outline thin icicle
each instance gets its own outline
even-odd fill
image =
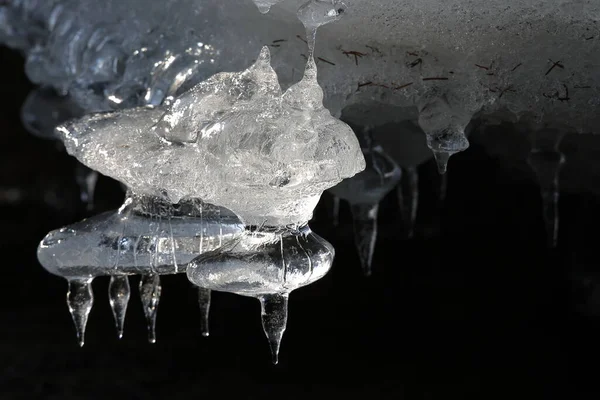
[[[375,204],[355,204],[351,206],[354,226],[354,236],[361,263],[365,276],[370,276],[372,273],[372,260],[374,252],[377,235],[377,220],[379,205],[378,203]]]
[[[69,278],[68,281],[67,304],[75,326],[79,344],[82,348],[85,342],[85,331],[88,318],[94,303],[94,297],[91,284],[92,284],[93,278]]]
[[[281,294],[266,294],[258,297],[261,304],[261,317],[263,329],[268,340],[271,351],[272,359],[273,364],[278,364],[278,359],[281,342],[284,333],[286,329],[288,313],[288,303],[289,293],[283,293]]]
[[[549,247],[553,248],[557,246],[559,227],[559,211],[558,211],[560,192],[559,183],[559,174],[562,166],[565,162],[565,158],[563,154],[557,150],[547,151],[533,148],[529,156],[528,161],[537,177],[540,188],[543,211],[543,215],[547,236],[547,242]]]
[[[407,176],[407,195],[404,194],[404,187],[402,180],[397,187],[397,193],[400,210],[407,234],[409,238],[413,238],[419,200],[419,191],[418,184],[419,180],[417,168],[414,166],[410,166],[406,168],[405,167],[403,176]]]
[[[160,278],[158,274],[150,274],[148,275],[142,275],[139,286],[140,295],[147,323],[148,331],[148,339],[150,343],[156,343],[156,332],[155,330],[157,309],[160,301],[161,289]]]
[[[124,329],[124,325],[128,303],[130,298],[130,286],[128,277],[125,275],[114,275],[116,276],[111,276],[109,286],[109,299],[115,322],[119,340],[123,337]]]

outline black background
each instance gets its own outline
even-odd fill
[[[439,178],[432,162],[420,166],[421,205],[415,239],[407,240],[393,192],[381,206],[379,238],[374,259],[374,276],[363,278],[353,244],[349,207],[342,203],[340,227],[331,225],[331,199],[326,193],[315,213],[312,229],[332,243],[338,252],[331,272],[319,282],[291,294],[289,322],[278,366],[271,365],[268,345],[261,328],[258,300],[222,293],[213,294],[210,338],[201,338],[196,293],[184,276],[165,276],[157,323],[158,343],[148,344],[138,293],[132,294],[124,339],[117,340],[107,296],[107,279],[94,280],[95,304],[88,325],[85,347],[80,350],[65,302],[67,282],[46,272],[36,260],[36,246],[47,232],[90,215],[81,202],[74,178],[75,161],[54,143],[31,136],[22,127],[19,116],[21,104],[32,87],[23,72],[23,59],[15,52],[1,48],[0,129],[2,133],[0,193],[18,193],[19,200],[5,194],[0,196],[2,276],[0,287],[0,399],[176,399],[234,397],[246,399],[367,398],[421,399],[594,398],[598,379],[600,301],[594,299],[600,239],[597,228],[600,202],[591,193],[563,193],[560,201],[561,227],[558,250],[546,249],[539,193],[532,173],[518,176],[488,155],[473,140],[470,148],[450,160],[446,202],[438,202]],[[118,184],[102,176],[97,189],[95,213],[119,207],[124,196]]]

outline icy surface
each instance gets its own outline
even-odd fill
[[[51,232],[43,239],[38,248],[38,261],[51,273],[68,278],[89,278],[106,275],[146,274],[151,273],[168,274],[184,272],[182,266],[203,252],[212,250],[233,239],[243,233],[244,227],[236,216],[227,210],[195,201],[172,205],[163,201],[136,196],[132,196],[119,211],[110,211]]]
[[[336,116],[348,105],[364,105],[382,124],[406,119],[405,110],[417,107],[431,92],[450,93],[465,115],[502,113],[505,118],[516,118],[537,128],[566,121],[572,132],[597,132],[600,97],[598,66],[600,62],[600,3],[594,1],[552,0],[492,0],[478,3],[467,0],[385,1],[347,0],[344,20],[323,27],[315,55],[327,106]],[[187,0],[149,3],[131,0],[108,0],[100,3],[89,0],[15,1],[0,5],[0,40],[27,53],[27,73],[34,82],[51,85],[72,97],[86,110],[102,110],[161,103],[217,72],[242,70],[250,65],[263,45],[269,45],[273,53],[273,65],[284,88],[301,79],[307,54],[303,28],[295,14],[302,1],[248,0],[230,0],[226,2]]]
[[[69,152],[87,166],[122,182],[136,192],[157,196],[163,194],[174,204],[183,198],[200,198],[209,203],[220,205],[232,210],[247,224],[276,226],[308,221],[322,191],[364,169],[364,160],[354,133],[347,125],[336,119],[321,104],[322,92],[313,76],[308,76],[282,93],[275,73],[269,64],[269,50],[265,47],[252,67],[240,73],[223,73],[215,75],[176,99],[170,106],[148,107],[89,116],[57,128]]]
[[[212,290],[224,291],[257,298],[261,303],[261,313],[263,328],[268,339],[273,358],[273,363],[277,364],[280,344],[285,330],[288,316],[288,296],[293,290],[309,284],[323,277],[331,267],[335,253],[331,244],[312,232],[307,225],[293,227],[265,228],[252,231],[248,230],[241,236],[220,249],[201,255],[188,264],[187,273],[189,280],[200,287]]]

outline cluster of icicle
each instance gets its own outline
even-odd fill
[[[161,289],[159,275],[186,272],[191,282],[198,286],[204,335],[208,336],[208,316],[212,290],[221,290],[259,298],[262,308],[262,321],[276,363],[280,342],[287,322],[287,302],[290,291],[321,278],[331,267],[334,251],[330,244],[309,230],[306,220],[286,225],[248,224],[221,204],[213,205],[198,197],[185,198],[174,204],[171,199],[134,190],[129,187],[125,202],[119,210],[99,215],[48,234],[39,247],[38,256],[44,268],[69,280],[67,301],[75,323],[80,344],[84,343],[85,326],[93,304],[92,280],[98,276],[110,276],[109,294],[119,336],[122,336],[130,290],[128,275],[142,275],[139,289],[148,323],[150,342],[155,341],[155,320]],[[156,44],[127,53],[123,38],[116,37],[109,23],[80,27],[68,1],[19,0],[1,10],[0,20],[30,20],[27,32],[15,32],[22,24],[3,24],[2,41],[27,53],[27,73],[31,79],[42,87],[31,95],[24,109],[24,122],[39,120],[47,104],[63,112],[50,114],[45,125],[29,124],[30,129],[41,133],[51,126],[92,111],[116,110],[142,106],[171,106],[197,82],[216,72],[206,67],[211,55],[211,47],[201,43],[190,49],[183,39],[178,47],[161,47],[164,37],[149,38]],[[366,163],[364,170],[329,189],[339,205],[339,198],[351,203],[356,243],[365,274],[369,275],[376,242],[378,204],[392,190],[397,189],[408,232],[412,236],[418,205],[418,176],[415,168],[427,158],[404,154],[398,146],[381,147],[392,135],[380,135],[381,128],[361,125],[355,129]],[[469,121],[448,93],[434,89],[418,101],[418,119],[402,125],[404,137],[422,138],[423,132],[443,175],[450,156],[469,147],[465,132]],[[533,146],[529,161],[540,181],[550,244],[556,245],[558,230],[558,173],[565,160],[557,148],[562,136],[554,131],[541,131],[532,136]],[[309,53],[305,76],[316,82],[316,67],[313,54],[317,27],[342,17],[346,7],[339,1],[312,0],[301,7],[298,14],[306,29]],[[255,0],[261,12],[267,12],[275,0]],[[403,174],[408,180],[408,199],[400,184]],[[289,177],[284,174],[275,179],[276,185],[287,184]],[[83,180],[89,185],[95,175],[88,175]]]
[[[263,48],[254,65],[242,72],[217,74],[166,104],[91,115],[62,124],[56,128],[68,151],[86,165],[121,181],[128,189],[125,202],[119,210],[105,213],[49,233],[38,247],[38,259],[47,270],[68,280],[67,302],[77,329],[79,341],[83,346],[86,323],[94,301],[92,282],[98,276],[110,276],[109,296],[119,336],[122,337],[130,291],[128,275],[141,275],[139,290],[148,324],[149,340],[154,343],[156,314],[161,292],[160,275],[186,273],[189,280],[198,287],[204,335],[208,336],[208,316],[212,290],[231,292],[260,299],[263,327],[272,351],[273,362],[277,363],[280,344],[287,322],[287,303],[290,292],[324,277],[331,267],[335,252],[330,244],[309,229],[308,221],[322,192],[365,168],[359,143],[349,126],[333,117],[322,105],[322,92],[318,84],[313,52],[318,26],[340,19],[344,11],[343,4],[319,0],[310,0],[297,13],[306,27],[311,50],[303,79],[282,93],[271,65],[268,47]],[[245,157],[248,168],[238,166],[237,157]]]

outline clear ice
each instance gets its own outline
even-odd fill
[[[365,132],[366,146],[363,150],[367,165],[366,169],[353,177],[345,180],[328,190],[335,196],[345,200],[351,205],[353,219],[355,243],[356,244],[364,274],[369,277],[372,272],[372,262],[377,236],[377,218],[380,201],[399,184],[402,174],[401,170],[398,166],[383,150],[380,146],[373,143],[369,132]]]
[[[210,204],[217,204],[233,211],[247,225],[281,226],[309,220],[322,192],[327,188],[363,169],[364,160],[352,131],[347,125],[336,119],[322,105],[322,92],[312,70],[298,83],[281,93],[276,74],[270,65],[269,50],[264,46],[254,66],[239,73],[220,73],[200,83],[168,105],[143,107],[88,116],[58,127],[68,152],[89,167],[122,182],[136,193],[151,196],[164,196],[173,204],[184,198],[199,198]]]
[[[323,92],[318,83],[313,51],[317,27],[338,19],[345,8],[338,2],[311,1],[300,7],[298,14],[306,28],[311,49],[304,76],[299,82],[282,91],[276,74],[271,66],[269,48],[264,46],[253,66],[241,72],[216,74],[181,95],[161,104],[91,115],[62,124],[56,129],[69,153],[91,168],[116,179],[130,189],[130,196],[118,213],[104,214],[78,230],[73,227],[49,234],[39,247],[38,258],[50,272],[92,276],[99,274],[138,272],[142,274],[140,292],[148,324],[150,341],[154,341],[156,312],[160,294],[159,273],[175,273],[193,257],[203,254],[187,266],[189,279],[200,288],[199,302],[203,315],[203,334],[208,335],[208,290],[221,290],[258,297],[263,302],[263,324],[276,360],[280,340],[285,328],[287,296],[291,291],[323,276],[331,266],[334,251],[327,242],[312,233],[306,224],[323,191],[364,169],[365,162],[356,138],[350,127],[332,116],[323,105]],[[222,212],[206,226],[220,231],[208,233],[207,238],[219,239],[219,248],[198,242],[198,228],[189,237],[185,227],[199,228],[186,219],[178,225],[172,216],[177,203],[194,204],[195,199],[231,210],[238,218],[223,232]],[[143,219],[150,251],[136,252],[140,232],[128,233],[139,224],[118,224],[123,215],[137,207],[153,208]],[[111,247],[104,258],[94,257],[86,263],[85,247],[72,238],[90,243],[84,232],[89,230],[94,238],[116,230],[115,239],[106,241]],[[69,240],[68,250],[81,253],[55,258],[56,245]],[[189,242],[177,243],[177,228],[182,229]],[[225,237],[233,239],[235,245],[226,247]],[[245,287],[246,279],[254,279],[254,286]],[[89,254],[104,249],[91,246]],[[241,235],[237,235],[241,226],[247,227]],[[164,245],[163,252],[157,251],[159,245]]]
[[[565,162],[565,155],[560,151],[559,147],[564,134],[559,131],[549,129],[545,129],[535,133],[532,138],[532,147],[527,160],[537,178],[540,188],[543,210],[543,215],[547,236],[547,240],[548,246],[552,248],[557,246],[559,229],[559,213],[558,209],[560,192],[559,181],[560,170]]]
[[[414,236],[414,232],[418,208],[419,197],[418,176],[418,169],[414,166],[409,166],[409,167],[402,169],[403,172],[402,177],[407,177],[407,194],[404,193],[404,188],[402,184],[404,179],[401,180],[397,187],[397,191],[399,206],[403,222],[405,226],[408,238],[412,238]]]
[[[49,233],[41,242],[38,248],[38,260],[48,272],[67,278],[77,298],[68,297],[69,308],[73,316],[80,340],[82,341],[88,314],[92,306],[91,300],[84,302],[80,300],[86,292],[92,300],[91,281],[97,276],[110,276],[109,299],[115,320],[118,336],[122,337],[126,311],[130,295],[128,275],[142,275],[140,290],[145,314],[148,320],[149,340],[155,341],[154,327],[160,292],[159,275],[183,273],[185,264],[204,252],[213,250],[242,234],[245,227],[234,214],[225,209],[204,203],[197,199],[183,200],[177,204],[172,204],[160,198],[137,195],[129,192],[124,204],[119,210],[106,212]],[[208,303],[201,306],[201,313],[208,315]],[[203,335],[207,334],[207,327],[203,327]]]
[[[428,159],[421,147],[432,149],[440,172],[445,172],[450,155],[468,148],[465,130],[474,114],[484,122],[498,118],[534,126],[530,131],[560,124],[562,133],[598,133],[600,91],[596,81],[600,52],[596,32],[600,3],[542,0],[535,4],[521,0],[407,2],[359,0],[333,1],[313,0],[299,7],[301,1],[256,0],[143,2],[135,0],[17,0],[0,2],[0,42],[24,53],[26,75],[41,87],[27,98],[21,116],[29,131],[48,138],[52,127],[72,117],[103,111],[65,124],[55,131],[65,142],[68,151],[92,169],[121,181],[134,193],[166,208],[191,201],[217,204],[237,214],[235,233],[227,238],[214,230],[217,224],[212,217],[196,251],[175,248],[164,232],[164,218],[143,217],[153,221],[140,242],[119,241],[119,213],[105,214],[49,234],[38,253],[45,268],[70,280],[68,301],[81,341],[92,302],[91,281],[97,275],[111,275],[110,296],[118,332],[122,329],[128,296],[124,275],[183,272],[185,264],[205,251],[216,251],[211,242],[241,241],[250,250],[254,234],[304,226],[322,192],[365,168],[363,157],[349,128],[332,117],[353,114],[358,126],[369,126],[385,152],[404,172],[412,196],[405,209],[405,223],[412,227],[417,205],[416,178],[410,171]],[[550,242],[555,243],[558,230],[558,174],[564,158],[556,148],[534,145],[529,159],[540,183]],[[275,354],[287,320],[279,317],[286,305],[281,293],[265,293],[264,322]],[[352,212],[367,222],[359,226],[370,231],[361,242],[365,261],[372,257],[377,208],[359,202]],[[199,297],[204,333],[208,333],[209,289],[200,288]],[[93,179],[80,179],[84,200],[93,200]],[[344,16],[344,20],[323,29],[315,50],[316,28]],[[401,124],[417,120],[420,131]],[[441,197],[445,197],[446,179],[442,174]],[[371,164],[369,173],[383,168]],[[203,225],[191,216],[191,225]]]
[[[244,235],[216,250],[201,255],[188,264],[187,273],[189,280],[200,287],[212,290],[223,291],[256,298],[261,301],[261,311],[263,327],[272,352],[273,362],[277,364],[280,344],[286,326],[287,316],[287,304],[289,293],[296,289],[309,284],[323,277],[330,269],[335,253],[333,247],[326,241],[311,231],[307,224],[283,227],[257,227],[246,231]]]
[[[301,192],[296,192],[298,199],[306,204],[307,212],[300,214],[294,212],[286,218],[271,218],[268,210],[261,209],[263,216],[243,219],[252,221],[243,235],[235,241],[215,251],[203,254],[190,263],[187,270],[189,280],[200,287],[212,290],[224,291],[257,298],[260,302],[263,328],[270,345],[273,363],[278,364],[279,351],[288,316],[288,295],[294,290],[318,280],[329,271],[334,257],[334,249],[330,244],[311,231],[307,223],[316,204],[310,197],[301,198]],[[306,173],[294,174],[296,186],[303,187],[304,196],[314,190],[318,190],[317,199],[324,190],[362,170],[365,163],[358,142],[349,126],[335,119],[326,110],[322,115],[322,92],[317,82],[316,69],[313,54],[317,27],[338,18],[342,9],[339,3],[320,1],[308,1],[297,12],[306,29],[309,47],[309,54],[304,76],[299,83],[290,87],[283,95],[283,101],[289,105],[292,116],[299,112],[308,120],[298,119],[296,123],[304,123],[300,132],[292,130],[290,137],[285,128],[273,133],[275,137],[288,138],[285,151],[296,155],[296,149],[311,143],[319,145],[320,140],[315,141],[314,137],[322,132],[338,143],[328,148],[329,163],[320,167],[326,170],[327,174],[317,174],[311,171],[311,164],[324,162],[317,152],[311,151],[312,157],[301,168]],[[275,186],[285,192],[290,177],[278,180]],[[259,59],[264,58],[268,67],[267,51],[263,50]],[[277,201],[285,201],[286,195],[277,196]],[[273,201],[268,203],[273,208],[279,207]],[[287,207],[288,213],[296,208]],[[270,106],[265,102],[263,110]]]
[[[471,116],[462,111],[451,106],[448,96],[444,94],[440,95],[434,94],[434,97],[425,101],[419,105],[419,124],[425,133],[427,138],[427,144],[433,153],[438,166],[438,172],[445,175],[449,159],[452,155],[467,149],[469,144],[465,134],[465,129],[471,118]]]

